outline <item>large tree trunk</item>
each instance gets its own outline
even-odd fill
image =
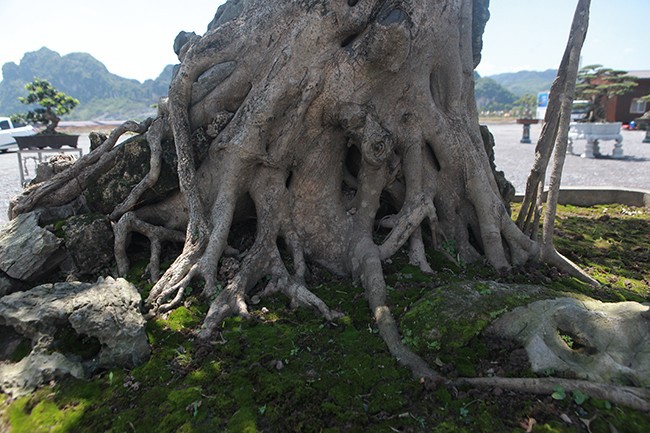
[[[183,251],[155,284],[146,303],[153,314],[178,306],[191,279],[203,279],[205,296],[215,295],[219,260],[229,251],[228,236],[241,213],[237,206],[249,196],[254,205],[257,226],[254,244],[244,253],[240,271],[213,301],[200,335],[207,338],[227,315],[247,315],[246,298],[265,279],[264,293],[283,292],[297,304],[316,308],[329,321],[338,315],[305,287],[306,262],[313,262],[361,282],[382,335],[392,353],[419,377],[437,378],[436,373],[403,345],[386,303],[382,263],[406,245],[412,262],[431,273],[425,253],[424,239],[437,247],[453,245],[457,258],[467,263],[483,257],[498,270],[543,259],[540,244],[516,226],[502,197],[481,136],[474,98],[474,70],[480,59],[482,32],[488,17],[488,0],[402,1],[374,0],[309,0],[297,1],[231,0],[219,9],[205,36],[181,33],[175,44],[181,63],[171,84],[168,101],[161,101],[159,118],[141,125],[128,123],[75,165],[73,171],[27,192],[13,205],[14,215],[42,206],[64,209],[113,161],[113,146],[120,134],[128,130],[144,132],[151,149],[151,171],[111,215],[116,222],[116,255],[121,274],[127,271],[126,242],[130,231],[145,233],[152,241],[151,275],[157,277],[161,241],[185,239]],[[163,141],[174,139],[180,190],[159,203],[139,206],[141,195],[159,181]],[[210,137],[208,152],[199,152],[198,137]],[[289,260],[278,249],[279,239],[287,246]],[[385,229],[386,237],[376,240],[377,227]]]

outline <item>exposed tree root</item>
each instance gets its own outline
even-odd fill
[[[129,267],[129,262],[126,251],[128,240],[128,235],[132,232],[137,232],[147,236],[151,244],[151,249],[150,260],[146,270],[149,274],[152,281],[157,281],[160,276],[160,259],[162,242],[169,241],[180,243],[185,242],[185,233],[150,224],[138,219],[133,212],[126,212],[113,227],[114,237],[114,251],[119,275],[123,277],[127,274]]]
[[[461,386],[466,385],[479,387],[501,388],[520,392],[551,395],[557,386],[561,387],[566,391],[580,391],[593,398],[607,400],[614,403],[630,407],[645,412],[650,412],[650,390],[633,387],[616,386],[586,381],[552,378],[515,378],[490,377],[486,378],[458,378],[449,383],[454,386]]]
[[[151,123],[151,119],[147,119],[144,123],[139,123],[132,121],[127,121],[112,131],[104,143],[93,151],[83,156],[70,168],[54,176],[49,180],[26,189],[22,194],[13,199],[10,205],[9,214],[10,220],[20,214],[32,211],[38,207],[51,207],[63,205],[77,198],[85,189],[89,180],[93,174],[102,172],[111,164],[115,156],[111,151],[121,136],[127,132],[145,133]]]
[[[113,210],[110,216],[112,220],[116,221],[125,213],[133,209],[144,192],[155,185],[158,180],[160,174],[162,162],[162,148],[161,143],[163,136],[166,123],[164,118],[158,117],[151,125],[145,135],[150,149],[150,169],[140,183],[134,187],[127,198]]]
[[[553,90],[519,219],[513,223],[498,186],[478,126],[471,73],[478,63],[487,1],[427,2],[406,5],[399,1],[337,2],[270,2],[255,0],[235,4],[232,18],[218,14],[206,35],[180,38],[178,52],[181,63],[157,119],[142,123],[128,122],[117,128],[97,149],[79,160],[72,168],[26,191],[12,206],[12,216],[42,207],[65,212],[75,207],[90,178],[113,163],[115,142],[127,131],[145,134],[151,151],[149,173],[112,212],[118,273],[128,272],[127,244],[131,232],[142,233],[152,242],[148,272],[156,282],[145,303],[151,315],[161,314],[180,305],[189,286],[203,279],[203,297],[212,301],[198,337],[207,340],[229,315],[249,316],[247,301],[255,289],[264,297],[280,292],[291,298],[292,306],[312,308],[329,321],[341,316],[306,287],[307,260],[361,281],[377,327],[390,352],[417,377],[440,382],[442,377],[402,343],[398,327],[386,303],[386,285],[381,264],[408,245],[410,262],[426,273],[434,273],[426,257],[425,240],[455,261],[473,262],[481,257],[498,270],[543,261],[593,284],[598,284],[555,250],[551,241],[577,64],[588,21],[589,0],[579,0],[569,42]],[[555,384],[647,410],[647,393],[618,387],[615,392],[596,385],[577,381],[496,379],[458,379],[454,384],[506,387],[531,392],[546,392]],[[220,292],[216,278],[221,258],[229,251],[228,238],[238,220],[238,202],[252,199],[257,228],[252,246],[241,255],[241,268]],[[140,198],[159,181],[162,157],[161,139],[174,136],[180,192],[160,203],[141,208]],[[182,252],[159,279],[161,246],[164,241],[184,242]],[[541,242],[537,230],[542,217],[542,195],[547,167],[554,150],[556,155]],[[207,154],[197,152],[194,137],[199,129],[212,139]],[[391,229],[383,241],[374,242],[376,226]],[[277,243],[283,241],[291,258],[283,258]]]

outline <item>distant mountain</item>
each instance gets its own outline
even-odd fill
[[[173,65],[167,66],[156,80],[146,80],[143,84],[136,80],[124,78],[109,72],[103,64],[87,53],[72,53],[61,57],[57,52],[44,47],[37,51],[25,54],[18,65],[12,62],[4,64],[2,68],[3,79],[0,83],[0,114],[5,115],[27,111],[28,107],[18,101],[18,97],[27,94],[23,86],[35,78],[45,79],[51,82],[55,88],[79,100],[80,104],[73,112],[71,117],[77,120],[105,120],[140,119],[155,114],[153,106],[161,96],[166,95],[171,78]]]
[[[485,77],[481,77],[475,73],[475,95],[478,109],[482,112],[487,111],[496,111],[509,110],[520,97],[529,94],[535,95],[541,91],[546,91],[550,90],[551,85],[558,72],[550,69],[545,71],[523,71],[512,73],[504,73]]]
[[[550,90],[551,85],[557,74],[557,70],[551,69],[544,71],[523,71],[511,73],[505,73],[494,75],[487,77],[495,81],[518,97],[528,94],[536,94],[541,91],[545,91]]]
[[[514,94],[494,80],[489,77],[480,77],[476,79],[475,88],[475,98],[479,111],[495,111],[506,110],[510,108],[512,104],[517,98]]]

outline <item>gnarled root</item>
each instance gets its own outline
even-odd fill
[[[106,140],[96,149],[80,158],[75,164],[44,182],[27,189],[10,204],[9,215],[11,220],[18,215],[31,211],[41,206],[48,207],[61,206],[80,196],[87,186],[89,180],[97,173],[103,173],[113,161],[116,155],[112,150],[121,136],[128,132],[145,133],[151,124],[152,120],[148,119],[143,122],[128,121],[114,129]]]
[[[650,390],[640,388],[610,385],[586,381],[552,378],[515,378],[489,377],[487,378],[460,378],[450,382],[451,385],[458,386],[466,385],[480,387],[501,388],[520,392],[551,395],[555,387],[561,387],[567,391],[580,391],[594,398],[602,399],[630,407],[634,409],[650,413]]]
[[[314,308],[328,321],[332,321],[342,316],[339,312],[332,310],[317,296],[306,288],[301,278],[290,274],[282,261],[279,251],[276,245],[257,242],[243,261],[241,270],[212,303],[200,330],[199,337],[203,340],[209,338],[225,318],[235,315],[246,317],[250,316],[246,302],[246,297],[262,275],[270,275],[270,280],[260,295],[265,296],[270,296],[280,292],[286,295],[291,301],[291,306],[295,308],[300,307]]]
[[[123,277],[127,274],[129,267],[129,261],[126,252],[128,241],[128,235],[132,232],[137,232],[143,234],[150,240],[151,246],[151,251],[149,263],[147,267],[148,272],[152,281],[156,281],[160,276],[160,259],[162,242],[167,241],[182,243],[185,239],[185,234],[182,232],[147,223],[139,219],[131,212],[126,212],[113,227],[114,237],[114,252],[118,269],[118,274]]]
[[[355,256],[359,262],[361,282],[365,289],[365,293],[380,334],[392,355],[403,365],[411,370],[415,378],[432,380],[436,382],[443,380],[441,376],[431,368],[424,360],[414,353],[403,344],[395,321],[386,303],[386,286],[383,275],[378,247],[368,238],[360,240],[355,249]]]
[[[160,116],[154,121],[145,135],[147,141],[150,149],[150,168],[148,172],[138,185],[133,188],[127,198],[113,210],[110,217],[113,221],[117,220],[125,213],[133,209],[144,192],[155,185],[158,180],[160,174],[162,162],[162,148],[161,143],[166,125],[166,120]]]

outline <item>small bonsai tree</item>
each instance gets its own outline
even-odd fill
[[[513,108],[510,113],[518,118],[527,119],[533,119],[536,117],[537,99],[535,95],[531,94],[527,94],[522,96],[513,103]]]
[[[69,113],[80,103],[77,99],[57,90],[46,80],[35,78],[32,82],[25,85],[25,89],[29,92],[26,97],[19,97],[20,102],[24,104],[38,104],[40,107],[31,110],[24,114],[20,114],[12,116],[12,120],[18,120],[27,123],[45,125],[45,130],[41,133],[46,134],[56,134],[55,130],[59,123],[60,117]]]
[[[628,94],[637,84],[637,78],[629,75],[624,71],[616,70],[605,68],[601,65],[589,65],[579,70],[575,95],[575,100],[585,100],[589,101],[589,106],[587,114],[587,121],[592,122],[602,122],[606,121],[606,104],[609,99],[614,96]]]

